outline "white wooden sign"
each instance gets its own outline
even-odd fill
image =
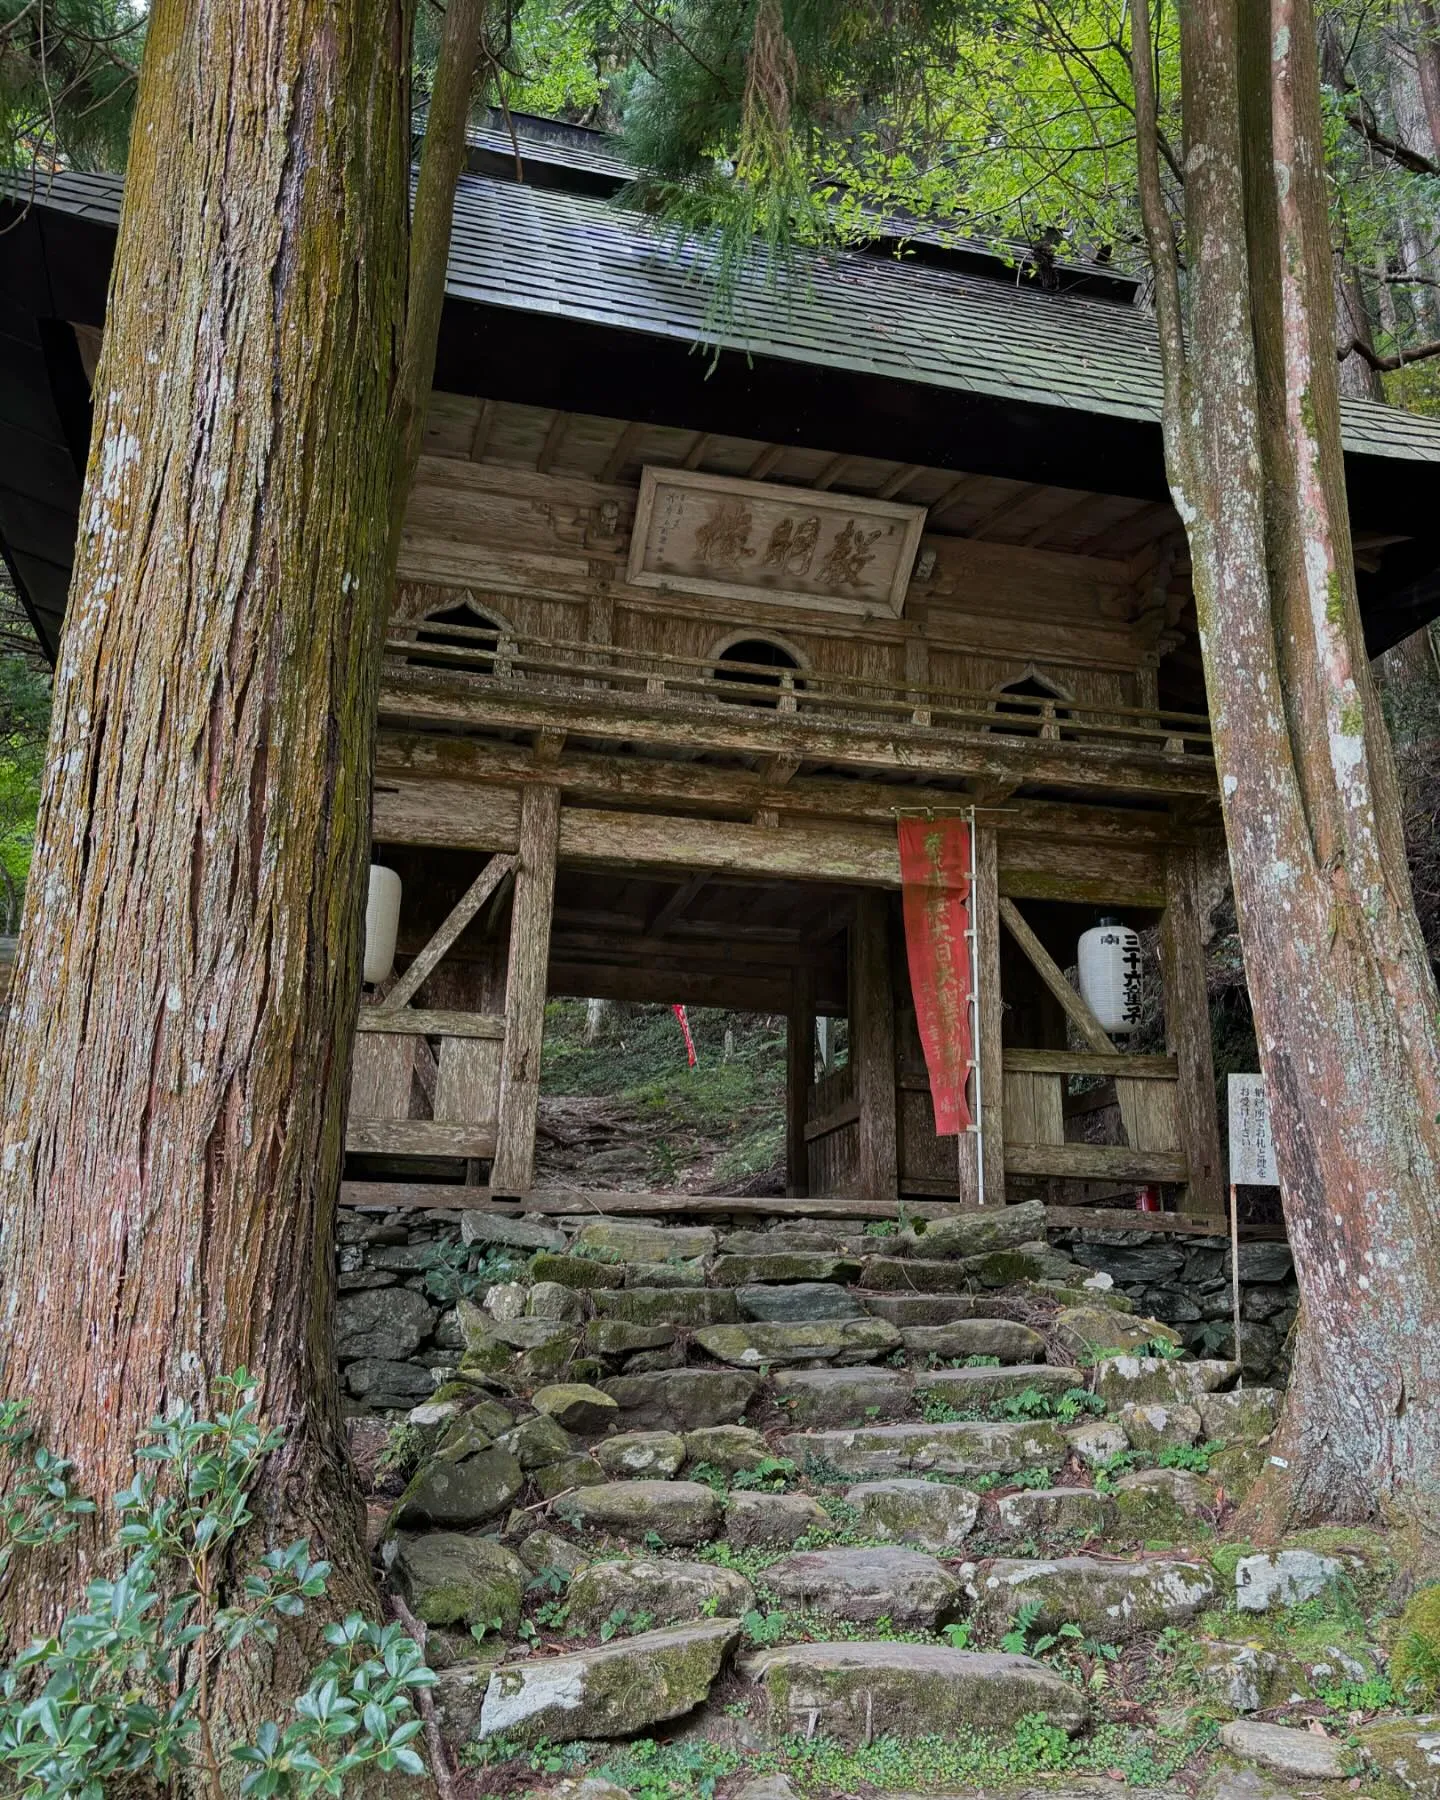
[[[643,469],[627,576],[631,584],[723,597],[774,602],[868,616],[901,614],[926,518],[925,508],[816,490],[648,466]]]
[[[1229,1156],[1230,1181],[1232,1185],[1277,1186],[1278,1181],[1264,1080],[1261,1074],[1230,1074],[1228,1078]]]

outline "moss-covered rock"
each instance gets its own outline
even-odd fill
[[[657,1225],[642,1221],[601,1219],[588,1221],[580,1227],[572,1241],[572,1248],[593,1255],[598,1254],[622,1263],[660,1263],[683,1262],[712,1255],[716,1247],[716,1232],[710,1227]]]
[[[1030,1201],[1016,1205],[953,1214],[947,1217],[921,1223],[896,1237],[896,1247],[902,1253],[927,1258],[972,1258],[1045,1239],[1046,1213],[1041,1201]]]
[[[1102,1305],[1063,1308],[1053,1320],[1052,1333],[1063,1354],[1079,1366],[1087,1367],[1114,1353],[1135,1354],[1151,1341],[1160,1340],[1180,1346],[1179,1336],[1171,1327],[1153,1319],[1136,1317]]]
[[[998,1516],[1002,1530],[1016,1537],[1042,1536],[1048,1539],[1088,1539],[1113,1529],[1116,1513],[1115,1500],[1110,1496],[1082,1486],[1023,1490],[1002,1497],[998,1503]]]
[[[643,1630],[710,1617],[740,1618],[755,1605],[753,1587],[739,1573],[709,1564],[645,1558],[595,1562],[573,1580],[567,1594],[569,1630],[584,1636],[594,1632],[619,1609],[633,1622],[638,1615],[646,1621]]]
[[[777,1371],[771,1383],[775,1399],[796,1426],[838,1426],[861,1425],[870,1420],[900,1419],[908,1410],[912,1399],[912,1376],[908,1371],[861,1366],[857,1367]]]
[[[1167,1558],[1120,1564],[1086,1556],[1047,1560],[992,1560],[967,1576],[967,1587],[980,1628],[999,1636],[1023,1609],[1034,1604],[1039,1610],[1032,1623],[1039,1631],[1054,1631],[1067,1622],[1078,1624],[1087,1635],[1114,1642],[1186,1622],[1217,1597],[1216,1573],[1206,1564]]]
[[[864,1622],[886,1619],[902,1629],[932,1630],[957,1610],[960,1590],[957,1581],[934,1557],[909,1548],[840,1548],[796,1552],[765,1569],[764,1584],[794,1606],[823,1615]]]
[[[685,1439],[678,1433],[658,1431],[620,1433],[605,1439],[597,1445],[595,1454],[602,1468],[612,1477],[666,1479],[678,1474],[686,1458]]]
[[[1087,1705],[1079,1689],[1031,1658],[952,1650],[938,1645],[891,1642],[794,1644],[745,1659],[741,1672],[766,1694],[766,1726],[776,1741],[793,1736],[797,1719],[813,1720],[818,1734],[852,1746],[869,1743],[878,1733],[898,1737],[941,1736],[970,1732],[1010,1734],[1021,1719],[1037,1717],[1069,1734],[1080,1730],[1087,1717]]]
[[[532,1532],[521,1541],[518,1548],[518,1555],[532,1576],[550,1570],[571,1577],[588,1565],[591,1559],[584,1547],[558,1533],[541,1529]]]
[[[730,1493],[726,1503],[724,1533],[726,1542],[738,1549],[790,1547],[811,1533],[829,1529],[832,1521],[821,1505],[808,1495],[738,1491]]]
[[[1367,1766],[1395,1782],[1418,1800],[1440,1800],[1440,1716],[1416,1720],[1392,1720],[1371,1725],[1359,1731],[1358,1740],[1361,1753]]]
[[[709,1327],[696,1331],[695,1341],[709,1356],[738,1367],[748,1368],[804,1362],[865,1363],[901,1348],[901,1335],[896,1328],[881,1320],[868,1317],[862,1319],[789,1324],[752,1323]]]
[[[872,1293],[865,1295],[865,1308],[874,1316],[883,1318],[900,1328],[944,1325],[975,1316],[976,1302],[969,1293]]]
[[[933,1397],[960,1411],[983,1409],[996,1402],[1030,1390],[1050,1398],[1059,1398],[1071,1389],[1085,1385],[1081,1372],[1075,1368],[1034,1363],[1021,1363],[1010,1367],[983,1366],[954,1369],[918,1370],[915,1376],[915,1392],[922,1399]]]
[[[502,1666],[490,1676],[477,1732],[481,1740],[501,1736],[527,1743],[543,1740],[558,1742],[628,1736],[692,1710],[702,1702],[739,1637],[739,1621],[727,1619],[670,1627],[562,1657],[548,1657]]]
[[[1142,1541],[1154,1538],[1175,1538],[1183,1535],[1195,1519],[1213,1517],[1218,1507],[1217,1483],[1189,1471],[1159,1468],[1122,1475],[1112,1484],[1118,1530],[1126,1537]]]
[[[636,1352],[664,1348],[672,1344],[676,1336],[676,1327],[670,1324],[642,1325],[624,1320],[605,1318],[591,1321],[585,1332],[584,1340],[586,1351],[598,1356],[613,1357],[629,1355]]]
[[[1280,1396],[1276,1389],[1263,1387],[1247,1387],[1233,1392],[1215,1392],[1199,1394],[1195,1401],[1201,1415],[1205,1437],[1231,1444],[1258,1445],[1273,1433],[1278,1416]],[[1171,1366],[1188,1367],[1193,1365],[1180,1364]]]
[[[691,1465],[708,1464],[728,1474],[755,1469],[770,1456],[770,1451],[763,1434],[753,1429],[739,1424],[724,1424],[700,1428],[684,1435],[686,1461]]]
[[[735,1293],[728,1289],[694,1288],[601,1288],[593,1292],[592,1299],[597,1315],[643,1325],[659,1324],[688,1328],[738,1321],[739,1315]]]
[[[600,1432],[616,1421],[619,1410],[616,1401],[608,1394],[585,1383],[560,1383],[541,1388],[532,1395],[532,1404],[537,1412],[548,1416],[564,1429],[589,1435]]]
[[[1202,1405],[1202,1396],[1211,1396],[1234,1380],[1238,1370],[1233,1363],[1210,1359],[1198,1360],[1123,1355],[1104,1358],[1095,1365],[1093,1386],[1110,1408],[1117,1409],[1129,1402]],[[1240,1401],[1241,1394],[1224,1395],[1226,1401]],[[1211,1435],[1231,1435],[1217,1431]]]
[[[615,1400],[622,1429],[664,1429],[685,1433],[705,1426],[739,1421],[760,1389],[760,1377],[753,1372],[737,1370],[683,1369],[635,1375],[626,1374],[603,1382],[603,1391]]]
[[[976,1422],[874,1426],[847,1431],[820,1431],[782,1436],[778,1441],[778,1453],[794,1458],[803,1471],[811,1460],[827,1466],[843,1476],[860,1477],[924,1474],[958,1475],[1007,1474],[1034,1467],[1058,1468],[1065,1458],[1065,1443],[1055,1426],[1046,1420],[1023,1424]]]
[[[604,1289],[614,1281],[615,1273],[614,1269],[591,1258],[541,1251],[532,1258],[529,1266],[532,1279],[537,1283],[553,1283],[573,1289]]]
[[[1065,1430],[1063,1435],[1067,1450],[1075,1455],[1088,1467],[1097,1468],[1107,1463],[1130,1448],[1130,1441],[1122,1426],[1110,1419],[1090,1419]]]
[[[429,1626],[484,1624],[511,1633],[517,1627],[529,1572],[520,1558],[493,1538],[441,1531],[400,1539],[391,1576],[417,1618]]]
[[[1191,1404],[1158,1402],[1128,1403],[1120,1407],[1115,1417],[1135,1450],[1155,1454],[1166,1448],[1193,1446],[1199,1441],[1202,1430],[1201,1416],[1197,1408]]]
[[[452,1461],[440,1453],[423,1464],[396,1505],[392,1523],[403,1531],[429,1526],[463,1528],[482,1525],[504,1512],[522,1488],[525,1476],[518,1459],[500,1448],[489,1448]]]
[[[865,1259],[858,1284],[864,1289],[908,1293],[968,1293],[973,1284],[964,1267],[958,1262],[917,1257],[908,1258],[876,1255]]]
[[[629,1262],[625,1265],[623,1286],[633,1288],[702,1288],[706,1283],[706,1266],[703,1260],[676,1262]]]
[[[768,1254],[750,1255],[720,1255],[710,1267],[710,1280],[718,1286],[736,1288],[760,1284],[818,1283],[847,1285],[854,1282],[861,1272],[858,1260],[826,1254],[798,1251],[777,1251]]]
[[[584,1487],[556,1501],[554,1510],[567,1524],[637,1542],[652,1534],[667,1545],[689,1546],[706,1542],[717,1533],[723,1513],[722,1502],[707,1485],[681,1481],[621,1481]]]
[[[859,1484],[846,1491],[845,1501],[859,1511],[858,1529],[865,1535],[942,1554],[955,1552],[972,1530],[979,1508],[978,1496],[956,1485],[904,1477]]]
[[[533,1480],[543,1498],[552,1498],[572,1489],[603,1484],[608,1480],[607,1474],[594,1457],[587,1454],[574,1454],[534,1470]]]
[[[503,1433],[498,1441],[501,1448],[516,1456],[523,1469],[530,1470],[559,1460],[574,1453],[578,1447],[572,1437],[552,1418],[542,1413],[538,1413]]]
[[[587,1290],[557,1282],[548,1281],[535,1281],[527,1290],[527,1312],[529,1316],[572,1322],[582,1320],[585,1314]]]
[[[993,1356],[1003,1364],[1037,1364],[1044,1360],[1045,1340],[1039,1332],[1012,1320],[972,1318],[945,1325],[900,1328],[905,1348],[914,1356],[936,1355],[942,1358],[964,1358],[972,1356]]]

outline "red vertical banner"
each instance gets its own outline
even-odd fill
[[[928,1071],[936,1133],[940,1136],[958,1134],[972,1123],[966,1089],[972,1062],[970,915],[971,847],[969,823],[960,819],[931,819],[900,818],[898,832],[907,954],[919,1033]]]
[[[681,1027],[688,1056],[688,1066],[694,1068],[698,1062],[686,1008],[683,1004],[673,1004],[672,1009]]]

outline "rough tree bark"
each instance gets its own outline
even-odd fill
[[[1242,942],[1274,1120],[1285,1208],[1303,1302],[1294,1373],[1274,1454],[1250,1503],[1251,1527],[1264,1533],[1317,1517],[1360,1519],[1394,1508],[1434,1528],[1440,1519],[1440,1067],[1436,987],[1416,921],[1401,837],[1393,759],[1365,661],[1348,530],[1338,412],[1331,251],[1325,210],[1315,35],[1307,0],[1192,0],[1181,10],[1189,301],[1185,320],[1156,157],[1148,20],[1136,8],[1133,63],[1141,118],[1141,195],[1157,281],[1165,382],[1165,440],[1171,487],[1190,536],[1199,619]]]

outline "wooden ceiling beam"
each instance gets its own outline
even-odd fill
[[[833,456],[824,466],[810,486],[816,491],[825,491],[830,489],[853,459],[849,454]]]
[[[551,420],[535,465],[537,473],[545,474],[549,472],[559,450],[569,423],[569,415],[557,409]]]
[[[1104,497],[1091,492],[1086,492],[1078,497],[1074,502],[1032,529],[1018,540],[1023,547],[1036,547],[1055,534],[1068,530],[1094,509],[1096,501]]]
[[[913,481],[925,472],[923,465],[903,464],[887,477],[877,490],[875,497],[884,500],[895,498]]]
[[[745,479],[756,481],[763,480],[778,463],[784,454],[785,446],[771,444],[765,446],[754,459],[745,473]]]
[[[697,470],[705,459],[712,442],[712,434],[705,432],[698,432],[679,466],[686,470]]]
[[[469,461],[478,462],[483,458],[493,426],[497,404],[489,399],[482,399],[480,405],[469,448]]]
[[[1039,484],[1027,484],[1020,492],[1013,494],[993,507],[963,534],[971,541],[983,539],[1025,509],[1044,488]]]
[[[927,524],[932,527],[977,484],[986,478],[967,473],[956,480],[929,506]]]
[[[680,883],[649,919],[645,928],[645,936],[651,940],[662,938],[670,926],[678,921],[707,884],[708,876],[704,874],[697,874]]]
[[[1092,553],[1094,547],[1104,543],[1124,526],[1131,525],[1155,503],[1135,501],[1092,536],[1081,542],[1073,554],[1084,556]]]
[[[600,482],[607,485],[615,482],[621,471],[631,458],[646,428],[644,422],[632,422],[624,427],[602,468],[599,477]]]

